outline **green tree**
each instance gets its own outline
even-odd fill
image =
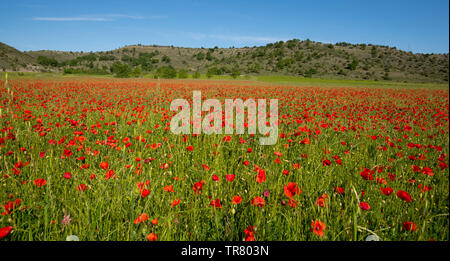
[[[233,67],[231,72],[231,76],[235,79],[240,75],[240,71],[238,67]]]
[[[112,66],[111,69],[113,73],[116,77],[125,78],[129,77],[132,72],[131,71],[131,67],[127,64],[123,64],[119,62],[115,62]]]
[[[186,70],[184,69],[182,69],[178,71],[178,78],[182,79],[187,78],[188,78],[188,74]]]
[[[355,70],[356,69],[359,62],[357,59],[353,59],[353,61],[347,65],[347,69],[351,70]]]
[[[164,55],[161,60],[166,63],[170,63],[171,60],[168,56]]]
[[[177,74],[176,70],[171,66],[170,65],[168,66],[164,66],[157,69],[156,75],[157,77],[166,78],[176,78]]]
[[[45,56],[39,56],[37,59],[38,64],[40,64],[44,66],[50,66],[54,67],[58,66],[58,62],[53,58],[49,58]]]
[[[211,56],[211,52],[207,52],[206,57],[207,60],[210,61],[213,59],[212,54]]]
[[[199,52],[196,56],[197,60],[199,60],[199,61],[204,59],[205,57],[204,53],[203,52]]]
[[[198,71],[194,72],[194,73],[192,77],[195,79],[196,79],[200,78],[200,74],[199,71]]]
[[[142,70],[140,66],[138,66],[134,68],[132,72],[132,76],[135,77],[140,77],[142,74]]]

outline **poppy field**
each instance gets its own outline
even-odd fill
[[[63,241],[75,235],[79,240],[122,241],[240,241],[244,240],[267,241],[362,241],[367,239],[386,241],[449,240],[449,90],[444,88],[395,88],[290,86],[247,81],[203,80],[171,80],[84,78],[49,79],[19,78],[0,81],[0,240],[5,241]],[[201,91],[203,99],[278,99],[278,139],[275,145],[265,146],[259,145],[259,134],[175,135],[170,130],[170,119],[178,112],[169,110],[173,99],[185,99],[192,102],[192,91]]]

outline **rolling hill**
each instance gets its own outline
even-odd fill
[[[392,47],[368,44],[352,44],[344,42],[333,44],[328,44],[306,40],[293,39],[285,42],[282,41],[261,46],[237,48],[190,48],[167,46],[160,46],[130,45],[109,51],[97,52],[71,52],[44,50],[23,52],[0,42],[0,69],[10,71],[29,71],[102,74],[114,74],[119,75],[118,70],[124,71],[125,76],[131,75],[138,76],[145,73],[149,73],[163,77],[186,77],[197,72],[202,74],[213,75],[247,74],[254,75],[286,75],[323,78],[346,79],[389,80],[407,82],[449,82],[449,54],[425,54],[402,51]]]

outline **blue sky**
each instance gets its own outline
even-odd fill
[[[0,41],[22,50],[106,51],[127,45],[140,43],[146,45],[156,44],[189,47],[227,47],[258,46],[277,41],[296,38],[303,40],[308,38],[314,41],[334,43],[343,41],[353,43],[368,43],[392,46],[408,51],[424,53],[449,53],[449,1],[437,0],[351,1],[345,0],[297,1],[266,1],[262,0],[220,1],[211,0],[143,1],[53,1],[49,0],[35,1],[6,0],[1,2],[0,29]]]

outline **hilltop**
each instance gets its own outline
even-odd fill
[[[139,76],[146,73],[168,78],[179,77],[179,78],[194,77],[199,74],[216,75],[287,75],[320,78],[347,79],[387,80],[413,82],[449,82],[449,54],[417,54],[396,49],[395,47],[367,44],[352,44],[344,42],[333,44],[328,44],[306,40],[293,39],[285,42],[282,41],[261,46],[237,48],[191,48],[153,45],[149,46],[139,44],[122,47],[114,50],[98,52],[73,52],[44,50],[23,52],[0,42],[0,70],[19,71],[28,71],[101,74],[114,74],[118,76]]]

